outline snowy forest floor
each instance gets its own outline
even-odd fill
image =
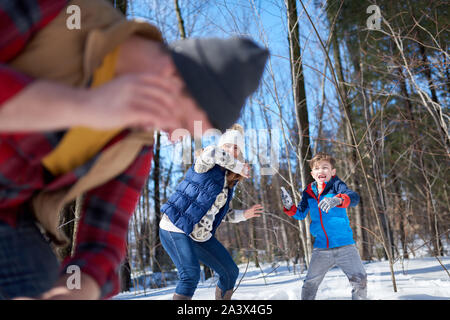
[[[372,300],[450,300],[450,277],[435,257],[416,257],[394,263],[395,276],[398,290],[394,293],[388,261],[384,261],[364,263],[368,278],[368,298]],[[284,261],[277,264],[262,264],[260,269],[251,263],[239,265],[240,273],[238,282],[242,279],[232,299],[237,300],[299,300],[301,296],[301,288],[307,271],[295,274],[291,264],[289,269]],[[347,278],[339,268],[333,268],[328,272],[319,288],[316,299],[321,300],[346,300],[351,299],[351,287]],[[118,294],[112,299],[125,300],[171,300],[175,289],[175,283],[163,288],[140,290],[134,290]],[[214,292],[217,279],[211,278],[200,283],[193,298],[195,300],[214,300]],[[450,256],[445,256],[440,259],[445,268],[450,271]]]

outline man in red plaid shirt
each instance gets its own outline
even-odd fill
[[[80,89],[49,81],[32,78],[8,66],[8,62],[22,51],[30,39],[47,25],[65,8],[67,0],[42,0],[38,1],[0,1],[0,221],[17,228],[17,220],[28,209],[27,202],[36,191],[50,190],[73,184],[90,169],[93,161],[88,162],[72,171],[61,176],[48,178],[48,173],[41,164],[41,159],[58,145],[67,128],[83,125],[99,128],[146,126],[169,130],[184,126],[176,117],[168,116],[170,110],[174,114],[180,100],[169,101],[160,99],[157,104],[148,106],[142,97],[164,95],[186,99],[179,94],[176,79],[157,77],[151,74],[138,75],[134,74],[115,79],[97,90]],[[153,150],[147,145],[139,154],[133,163],[126,171],[107,183],[86,193],[77,238],[77,249],[75,255],[63,262],[59,279],[53,287],[43,293],[42,298],[106,298],[118,292],[118,267],[125,254],[125,241],[129,219],[135,208],[141,189],[149,174]],[[11,298],[15,295],[35,295],[40,290],[28,289],[33,283],[25,284],[19,293],[9,293],[8,288],[16,276],[0,272],[0,297]],[[66,273],[66,268],[71,265],[79,266],[82,273],[80,290],[68,290],[66,280],[71,274]],[[190,112],[186,113],[185,121],[196,119],[206,121],[200,110],[192,107],[193,103],[189,101],[183,105],[193,108],[194,116],[189,119]],[[0,254],[0,270],[7,270],[8,257],[7,247]],[[122,132],[106,145],[104,150],[125,136],[127,132]],[[43,264],[43,256],[30,263]],[[46,270],[42,270],[42,275],[35,277],[45,277]],[[0,242],[6,245],[6,241],[0,236]],[[140,100],[135,91],[141,94]],[[142,112],[146,107],[149,112]]]
[[[147,130],[158,129],[171,133],[177,128],[186,128],[192,135],[195,121],[201,121],[203,130],[214,128],[224,130],[236,120],[247,96],[256,89],[264,68],[267,53],[248,41],[223,41],[225,47],[232,47],[231,53],[218,59],[227,59],[224,70],[217,70],[202,60],[184,68],[188,60],[210,55],[210,60],[218,58],[217,52],[208,53],[209,48],[223,45],[215,41],[195,44],[204,51],[200,56],[189,41],[169,50],[162,42],[131,34],[119,44],[118,54],[105,52],[103,56],[103,67],[111,57],[114,61],[114,77],[99,87],[54,80],[51,76],[34,77],[15,68],[18,58],[29,49],[36,49],[35,39],[46,38],[59,19],[64,19],[68,2],[63,0],[0,0],[0,300],[23,296],[51,299],[94,299],[110,297],[118,292],[118,268],[125,254],[128,222],[135,209],[142,188],[149,174],[152,155],[152,146],[144,146],[126,169],[112,179],[84,193],[81,215],[78,228],[75,254],[63,261],[57,275],[55,271],[56,259],[35,225],[34,219],[30,213],[30,201],[38,192],[59,190],[73,185],[93,167],[99,155],[127,137],[131,129]],[[70,130],[75,127],[87,127],[99,130],[123,129],[106,142],[96,154],[67,172],[55,175],[43,165],[43,160],[58,147]],[[100,6],[99,15],[87,14],[96,22],[108,11],[114,19],[134,30],[124,18],[104,8],[107,3],[102,0],[73,0],[69,4],[80,4],[82,14],[90,7]],[[259,65],[245,76],[237,73],[238,79],[225,78],[235,86],[228,91],[235,99],[229,99],[217,84],[231,66],[244,70],[244,66],[254,66],[257,61]],[[81,271],[81,281],[79,290],[71,290],[66,284],[71,274],[67,272],[69,266],[77,266]],[[47,66],[44,60],[32,61],[32,68],[42,71]],[[41,58],[63,50],[64,44],[48,43],[55,48]],[[75,36],[90,39],[84,32],[82,19],[82,30]],[[205,87],[191,85],[199,77]],[[237,60],[237,55],[249,57],[243,62]],[[84,69],[81,64],[74,69]]]

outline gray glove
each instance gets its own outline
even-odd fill
[[[284,187],[281,187],[281,196],[283,205],[288,211],[293,205],[293,201],[290,195],[285,189]]]
[[[323,198],[325,199],[321,200],[318,206],[319,208],[327,213],[330,209],[335,207],[341,204],[341,199],[336,197],[330,197],[326,198]]]

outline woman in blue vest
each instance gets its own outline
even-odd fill
[[[258,204],[247,210],[232,210],[229,206],[237,182],[249,176],[249,165],[244,162],[242,154],[244,147],[243,130],[241,126],[236,124],[221,137],[217,146],[209,146],[203,150],[178,186],[175,192],[161,208],[163,214],[160,224],[160,238],[162,244],[174,263],[178,271],[179,280],[173,298],[175,300],[191,299],[197,287],[200,277],[200,262],[210,267],[220,276],[216,289],[216,299],[230,299],[239,273],[238,268],[230,255],[223,245],[214,236],[216,229],[226,216],[226,221],[235,223],[259,216],[263,210],[262,206]]]

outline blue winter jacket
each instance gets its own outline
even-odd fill
[[[210,209],[214,203],[218,194],[223,190],[225,180],[226,169],[218,165],[216,165],[211,169],[203,173],[198,173],[194,171],[194,164],[187,172],[184,178],[177,186],[174,194],[170,196],[168,200],[161,208],[161,212],[165,213],[174,225],[185,232],[188,236],[192,231],[194,227]],[[230,202],[233,196],[234,188],[228,188],[228,193],[227,200],[225,204],[216,215],[213,225],[212,235],[214,235],[217,228],[220,224],[228,211]]]
[[[355,243],[346,210],[347,207],[356,206],[359,202],[360,197],[357,193],[349,189],[345,183],[336,176],[333,176],[331,180],[327,182],[323,191],[318,195],[316,182],[309,184],[302,194],[302,199],[293,217],[299,220],[304,220],[309,211],[311,217],[310,232],[315,239],[314,248],[333,248]],[[319,209],[318,205],[320,201],[327,197],[333,197],[337,196],[343,199],[342,205],[332,208],[327,213]]]

